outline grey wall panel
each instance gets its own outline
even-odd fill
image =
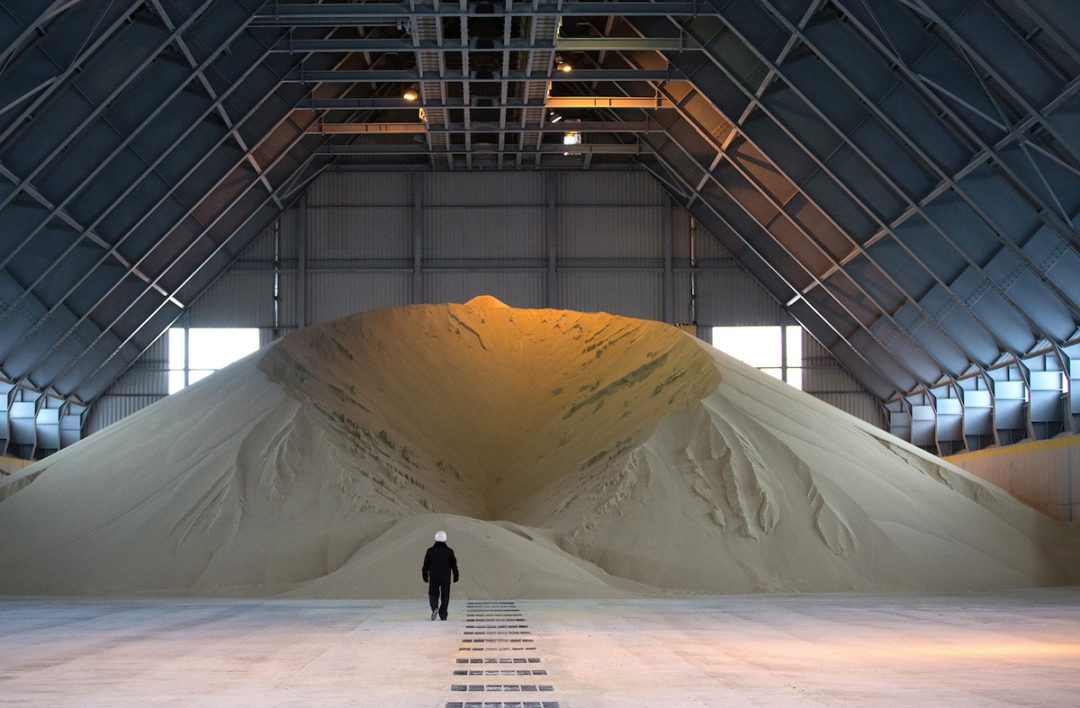
[[[686,270],[676,270],[674,273],[674,293],[675,297],[673,314],[675,323],[690,323],[694,320],[691,314],[691,292],[690,285],[691,283],[690,272],[687,268]]]
[[[274,229],[272,228],[265,231],[255,238],[251,244],[246,248],[240,258],[240,262],[249,261],[261,262],[266,261],[273,261],[275,254],[275,238]]]
[[[166,334],[159,338],[128,371],[123,374],[107,391],[94,402],[87,414],[83,433],[84,437],[105,427],[165,397],[168,393],[168,351]]]
[[[312,184],[306,194],[309,206],[407,205],[411,204],[411,175],[406,173],[388,173],[384,172],[370,173],[334,172],[323,175]]]
[[[663,192],[658,182],[645,172],[615,172],[611,173],[569,172],[560,174],[557,187],[558,203],[562,205],[647,205],[658,206],[662,204]]]
[[[273,271],[240,271],[227,273],[212,284],[206,291],[189,309],[189,327],[261,326],[271,326],[273,322]]]
[[[727,259],[732,257],[731,253],[726,249],[716,237],[699,225],[696,227],[695,248],[695,254],[698,259]],[[689,230],[689,223],[686,228]]]
[[[106,393],[97,400],[91,408],[84,431],[84,437],[100,430],[164,398],[167,394],[141,396],[135,395],[111,395]]]
[[[561,258],[631,258],[654,259],[662,258],[662,238],[664,210],[659,207],[598,206],[582,207],[559,208],[559,232],[558,249]]]
[[[538,272],[505,271],[497,272],[441,271],[425,274],[425,297],[430,302],[452,302],[463,303],[479,295],[491,295],[510,306],[525,308],[539,308],[544,306],[545,296],[545,282],[544,273]]]
[[[645,271],[568,271],[559,274],[560,300],[564,308],[590,312],[603,312],[630,317],[658,320],[662,318],[661,292],[662,286],[660,273]]]
[[[847,392],[807,391],[817,398],[856,417],[868,422],[877,427],[884,428],[886,424],[880,401],[867,392]]]
[[[690,241],[690,216],[686,210],[677,207],[672,209],[672,225],[673,257],[676,267],[688,266],[690,259],[689,247]],[[710,240],[715,241],[710,235]]]
[[[696,272],[697,318],[699,324],[714,326],[738,326],[791,324],[795,323],[773,296],[748,273],[731,260],[708,269],[701,268]]]
[[[422,174],[422,203],[426,206],[447,206],[528,205],[541,206],[545,204],[544,185],[544,175],[535,172],[461,173],[437,172]]]
[[[298,308],[304,303],[308,324],[318,323],[383,306],[410,304],[414,290],[423,302],[462,302],[487,293],[515,307],[544,307],[547,301],[549,188],[554,181],[557,300],[561,307],[659,320],[664,316],[663,239],[668,215],[660,186],[646,173],[352,173],[324,173],[307,192],[306,229],[300,208],[289,208],[279,219],[278,328],[282,334],[299,326]],[[260,327],[264,343],[271,340],[274,323],[275,239],[273,227],[255,239],[230,269],[192,305],[183,322],[187,326]],[[697,320],[703,326],[794,324],[785,311],[710,233],[697,226],[695,273]],[[142,358],[92,409],[87,427],[95,430],[166,395],[165,349]],[[818,345],[820,369],[806,370],[806,389],[868,420],[878,403]],[[684,209],[671,207],[673,317],[678,323],[691,321],[690,216]],[[414,186],[420,195],[421,273],[414,275],[413,244]],[[305,230],[307,235],[302,277],[297,245]]]
[[[497,208],[448,207],[430,207],[424,211],[424,258],[454,261],[475,261],[489,259],[543,259],[545,254],[544,208],[540,207]]]
[[[405,304],[409,302],[411,282],[409,274],[396,272],[313,272],[308,274],[309,293],[308,298],[312,323],[323,322],[383,306]]]
[[[307,258],[312,260],[373,258],[380,259],[406,259],[411,257],[411,207],[340,207],[326,208],[308,206],[308,237]]]
[[[868,392],[852,375],[842,368],[833,356],[815,339],[804,331],[802,341],[803,377],[802,390],[852,415],[885,430],[887,424],[880,400]]]

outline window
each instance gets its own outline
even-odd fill
[[[745,327],[713,327],[713,345],[731,356],[797,388],[802,389],[802,328],[798,326],[749,326]]]
[[[200,380],[257,350],[259,346],[259,330],[255,328],[171,328],[168,333],[168,387],[170,395]]]

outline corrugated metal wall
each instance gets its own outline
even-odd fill
[[[184,324],[191,327],[260,327],[267,336],[381,306],[428,302],[462,302],[485,293],[518,307],[557,307],[661,320],[665,312],[665,233],[671,231],[673,321],[691,322],[693,310],[701,326],[794,324],[785,311],[710,234],[701,229],[692,237],[688,212],[666,203],[662,187],[645,172],[375,173],[326,173],[311,186],[302,205],[289,210],[190,308]],[[818,353],[821,366],[807,371],[805,389],[848,411],[882,425],[878,403],[841,369],[827,352],[811,340],[805,351]],[[155,367],[141,361],[94,408],[89,421],[94,430],[164,395],[165,376],[145,378]],[[556,273],[549,273],[549,246],[554,250]],[[274,282],[279,292],[275,319]],[[691,270],[691,240],[695,265]]]
[[[803,377],[803,390],[834,406],[883,429],[887,429],[887,423],[881,401],[862,386],[854,377],[841,367],[834,357],[816,340],[804,332],[802,345]]]
[[[168,361],[167,338],[163,336],[148,349],[146,353],[104,394],[97,399],[90,408],[84,428],[84,437],[120,420],[165,397],[168,393]]]
[[[671,229],[673,260],[673,320],[683,322],[691,320],[690,218],[683,208],[665,208],[663,190],[648,174],[637,172],[600,172],[592,173],[330,173],[313,183],[304,207],[291,209],[281,219],[278,232],[269,229],[191,309],[191,326],[247,325],[274,328],[273,290],[276,249],[280,292],[277,326],[283,331],[379,306],[412,303],[417,292],[422,302],[465,301],[478,294],[491,294],[517,307],[541,307],[553,301],[562,307],[661,319],[664,311],[664,232]],[[784,324],[791,321],[777,302],[705,231],[699,232],[696,245],[697,320],[705,325]],[[549,218],[553,224],[557,293],[547,294]],[[420,243],[420,273],[415,273],[413,247]],[[302,278],[298,246],[306,230]],[[303,298],[297,296],[296,281],[304,281]]]

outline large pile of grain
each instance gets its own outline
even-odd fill
[[[457,592],[470,597],[591,597],[676,592],[969,589],[1058,584],[1074,581],[1066,528],[959,470],[659,323],[598,314],[507,308],[489,297],[465,304],[387,308],[308,328],[0,483],[0,592],[17,593],[379,597],[422,596],[419,563],[435,529],[446,529],[461,561],[462,579]]]

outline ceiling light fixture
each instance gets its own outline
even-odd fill
[[[419,98],[419,94],[414,86],[409,86],[404,92],[402,96],[403,99],[408,102],[414,102]]]
[[[555,60],[556,62],[556,67],[559,72],[565,73],[569,73],[574,69],[570,64],[563,60],[562,56],[556,56]]]

